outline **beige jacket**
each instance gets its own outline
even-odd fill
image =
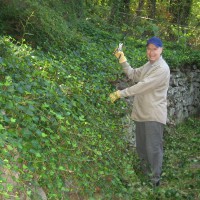
[[[133,69],[128,62],[122,63],[123,69],[129,79],[133,80],[136,84],[132,86],[120,91],[121,98],[122,97],[134,96],[134,100],[132,114],[132,119],[139,122],[146,121],[156,121],[161,123],[166,124],[167,116],[167,91],[169,86],[170,74],[170,70],[167,64],[161,56],[155,63],[151,64],[148,61],[143,67]]]

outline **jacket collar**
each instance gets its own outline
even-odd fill
[[[162,57],[161,55],[160,58],[153,63],[151,65],[151,63],[149,64],[153,67],[159,64],[163,58]]]

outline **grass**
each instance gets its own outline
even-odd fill
[[[200,197],[200,157],[199,153],[200,147],[200,119],[196,117],[192,118],[189,118],[183,122],[173,127],[167,127],[164,137],[164,156],[163,171],[161,179],[161,184],[158,188],[153,188],[149,182],[148,178],[144,175],[142,173],[139,166],[139,160],[135,150],[133,153],[133,167],[138,177],[138,181],[134,183],[130,183],[123,182],[129,187],[129,191],[133,190],[132,194],[132,198],[130,194],[126,197],[123,196],[120,200],[139,200],[184,200],[182,199],[191,200],[198,200]],[[102,200],[104,198],[98,198],[98,200]]]
[[[199,153],[200,147],[200,118],[189,118],[184,122],[172,128],[165,134],[164,141],[164,156],[163,171],[161,183],[161,186],[155,190],[151,190],[149,197],[146,199],[166,199],[177,200],[179,199],[196,200],[200,198],[200,157]]]

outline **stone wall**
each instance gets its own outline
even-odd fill
[[[199,114],[200,104],[200,70],[192,68],[193,69],[187,69],[183,71],[177,70],[171,70],[170,86],[168,92],[168,123],[174,123],[176,124],[182,121],[190,116],[195,114]]]

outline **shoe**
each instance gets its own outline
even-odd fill
[[[155,183],[154,182],[154,187],[156,187],[160,186],[160,181],[159,181]]]

